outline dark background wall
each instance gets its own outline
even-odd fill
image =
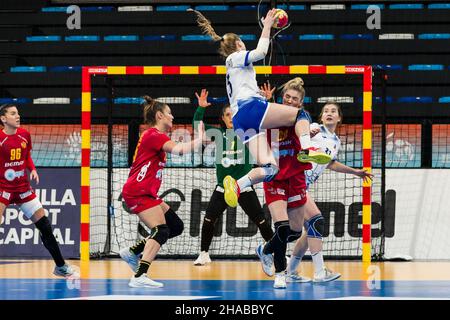
[[[161,11],[158,2],[152,2],[153,12],[118,12],[119,4],[102,2],[105,11],[92,11],[98,4],[82,5],[81,30],[69,30],[66,25],[68,14],[64,12],[43,12],[43,8],[62,5],[48,1],[30,0],[13,1],[2,0],[0,4],[0,98],[20,98],[21,115],[32,123],[80,123],[81,74],[78,67],[89,65],[212,65],[224,64],[217,52],[217,45],[209,41],[182,41],[184,35],[201,35],[193,14],[185,11]],[[369,30],[366,25],[368,15],[365,10],[353,10],[351,6],[361,1],[345,1],[346,10],[311,10],[311,2],[290,2],[293,5],[304,5],[306,10],[287,10],[292,24],[275,43],[271,65],[374,65],[374,123],[381,123],[383,107],[381,79],[383,71],[387,75],[386,89],[386,123],[416,123],[422,125],[423,143],[431,140],[431,123],[450,123],[450,108],[443,98],[450,96],[450,39],[424,40],[422,34],[448,34],[450,27],[450,9],[431,9],[426,1],[408,2],[422,5],[422,9],[392,9],[391,5],[399,2],[375,2],[384,6],[381,12],[381,29]],[[193,103],[187,105],[174,103],[172,107],[179,123],[190,123],[196,104],[194,92],[206,86],[211,92],[211,96],[222,98],[226,97],[223,77],[198,78],[194,77],[160,77],[143,79],[114,79],[114,97],[137,97],[150,91],[152,96],[189,97]],[[307,105],[314,115],[321,108],[316,99],[321,96],[354,96],[354,103],[344,103],[345,121],[351,123],[361,123],[361,81],[350,77],[327,76],[323,77],[305,77],[307,93],[313,100]],[[255,48],[260,32],[257,22],[256,1],[217,1],[216,4],[229,6],[229,11],[204,11],[205,15],[212,21],[218,33],[233,32],[252,36],[253,40],[245,41],[248,48]],[[119,123],[141,118],[141,111],[137,104],[115,104],[114,111]],[[108,99],[111,94],[105,79],[94,79],[94,96]],[[43,97],[70,97],[70,104],[34,104],[33,99]],[[92,107],[96,122],[105,122],[107,106],[101,103]],[[46,72],[11,73],[16,66],[43,66]],[[65,36],[90,35],[98,36],[99,41],[68,42]],[[138,41],[106,41],[104,37],[112,35],[136,35]],[[378,40],[381,34],[412,34],[414,39]],[[333,40],[298,40],[305,34],[332,35]],[[59,36],[58,41],[27,42],[29,36]],[[408,68],[417,65],[438,65],[441,70],[431,71],[413,71]],[[275,85],[280,85],[288,78],[259,76],[258,80],[262,82],[268,79]],[[67,72],[55,72],[54,67],[75,66],[74,70]],[[207,120],[217,121],[218,108],[208,113]],[[148,40],[148,36],[167,35],[166,39]],[[348,35],[360,35],[361,39],[347,40]],[[240,11],[237,5],[255,5]],[[127,4],[139,4],[138,0]],[[184,0],[177,3],[183,6]]]

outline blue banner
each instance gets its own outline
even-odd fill
[[[58,242],[64,258],[79,258],[80,234],[80,168],[63,168],[41,169],[37,168],[40,179],[39,185],[32,183],[34,189],[45,210],[52,227],[54,235]],[[3,221],[0,227],[0,257],[35,257],[52,258],[41,242],[39,231],[34,225],[15,205],[11,205],[6,208],[3,217]]]

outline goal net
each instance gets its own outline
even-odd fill
[[[121,198],[121,189],[127,178],[139,135],[146,128],[142,123],[142,96],[147,95],[167,103],[171,108],[174,118],[174,126],[169,135],[174,141],[185,141],[192,138],[192,118],[198,104],[194,94],[205,87],[209,92],[209,100],[212,105],[205,111],[204,123],[218,127],[221,107],[228,102],[225,89],[225,79],[223,74],[183,74],[182,70],[165,69],[145,69],[158,74],[137,75],[135,69],[120,67],[100,69],[100,75],[92,76],[90,116],[92,122],[90,152],[90,235],[89,252],[91,257],[117,254],[121,248],[131,245],[148,234],[148,229],[139,223],[137,216],[129,213]],[[207,205],[217,183],[214,166],[215,158],[215,143],[209,139],[203,148],[203,154],[188,154],[181,156],[168,155],[167,165],[164,170],[160,195],[184,221],[185,229],[183,234],[167,242],[160,251],[159,256],[190,258],[199,254],[201,227]],[[260,85],[267,81],[278,88],[295,76],[303,77],[306,91],[305,106],[316,122],[323,104],[329,100],[337,101],[343,109],[344,119],[337,132],[342,142],[338,160],[348,166],[363,168],[364,141],[363,136],[363,74],[325,74],[311,74],[311,67],[302,66],[303,74],[276,74],[275,69],[261,69],[268,74],[258,73],[257,80]],[[316,202],[325,218],[324,255],[330,258],[360,258],[363,252],[363,185],[360,178],[327,170],[309,192]],[[210,253],[213,257],[243,258],[255,256],[255,249],[263,240],[257,228],[238,205],[237,209],[228,208],[217,223]],[[371,196],[372,223],[371,253],[374,258],[383,254],[383,218],[381,212],[381,175],[379,169],[373,169],[374,177]],[[371,134],[373,146],[372,162],[380,164],[381,127],[375,125]],[[265,203],[261,184],[255,187],[261,203]],[[279,91],[276,95],[277,102],[282,98]],[[267,218],[269,213],[264,205]]]

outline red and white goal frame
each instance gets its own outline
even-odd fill
[[[82,144],[81,167],[81,214],[80,255],[81,261],[89,261],[90,225],[90,165],[91,117],[91,75],[205,75],[227,74],[225,66],[83,66],[82,71],[82,128],[81,132]],[[312,66],[298,65],[290,66],[255,66],[256,74],[281,74],[286,75],[317,74],[362,74],[363,88],[363,166],[368,172],[372,172],[371,154],[372,150],[372,66],[326,66],[318,65]],[[372,181],[363,182],[362,192],[363,212],[363,219],[362,256],[363,262],[371,262],[371,191]]]

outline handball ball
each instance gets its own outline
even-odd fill
[[[284,28],[288,23],[288,16],[286,12],[282,9],[276,9],[276,13],[275,14],[276,20],[274,24],[273,23],[273,28],[278,29]]]

